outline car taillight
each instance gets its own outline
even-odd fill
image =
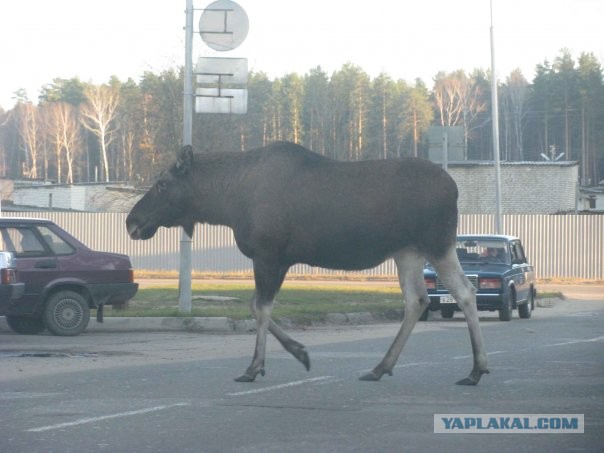
[[[3,268],[0,273],[1,277],[1,283],[4,284],[9,284],[14,283],[17,281],[15,269],[9,269]]]
[[[425,277],[424,280],[425,285],[426,289],[436,289],[436,280],[433,278],[429,278]]]
[[[130,283],[134,282],[134,272],[132,268],[130,268],[129,271],[129,281]]]
[[[479,289],[501,289],[502,285],[501,279],[497,278],[479,278],[478,285]]]

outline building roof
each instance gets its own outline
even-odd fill
[[[552,167],[570,167],[579,165],[579,161],[501,161],[500,166],[508,166],[512,167],[517,166]],[[462,167],[485,166],[495,166],[495,161],[481,161],[469,160],[467,161],[449,161],[447,166],[454,167]]]

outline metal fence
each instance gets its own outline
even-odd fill
[[[579,278],[593,280],[604,280],[604,215],[504,215],[502,219],[502,229],[504,233],[522,238],[528,258],[535,267],[538,278]],[[125,226],[126,213],[29,212],[25,213],[10,213],[11,216],[47,218],[55,222],[93,249],[123,253],[130,256],[136,270],[179,270],[180,228],[169,229],[161,228],[152,239],[145,241],[133,241],[128,237]],[[239,252],[230,229],[221,226],[197,225],[192,242],[192,265],[194,271],[230,273],[252,271],[251,261]],[[460,215],[458,233],[493,233],[494,219],[492,215]],[[290,273],[314,275],[342,275],[344,272],[311,267],[304,265],[295,265]],[[375,268],[361,272],[366,275],[381,276],[394,276],[396,272],[394,263],[390,260]]]

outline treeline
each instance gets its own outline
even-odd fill
[[[302,76],[294,73],[272,80],[261,72],[250,72],[248,86],[248,112],[244,115],[194,114],[193,143],[198,150],[241,151],[277,140],[291,140],[335,159],[350,160],[404,156],[427,156],[427,130],[431,125],[462,126],[464,133],[466,158],[476,160],[492,160],[491,96],[489,76],[485,71],[437,73],[430,88],[419,80],[412,84],[402,80],[394,80],[385,73],[371,79],[359,66],[347,64],[330,76],[318,66]],[[33,178],[64,183],[98,181],[127,181],[137,185],[147,185],[175,154],[182,138],[183,86],[182,68],[158,73],[146,72],[139,81],[111,79],[104,85],[87,84],[77,78],[56,80],[44,87],[36,104],[27,99],[26,93],[18,92],[16,105],[9,111],[0,110],[0,146],[2,175],[11,178]],[[530,83],[518,69],[499,83],[501,159],[513,161],[542,160],[542,156],[580,161],[583,184],[597,183],[604,175],[604,90],[602,65],[592,53],[582,53],[576,60],[564,49],[551,63],[546,61],[536,66],[536,75]]]

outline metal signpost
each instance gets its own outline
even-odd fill
[[[200,58],[196,66],[197,82],[200,86],[195,92],[193,88],[193,21],[194,15],[193,0],[186,0],[185,51],[183,102],[183,146],[192,145],[193,105],[197,113],[247,113],[247,60],[239,58]],[[238,4],[230,0],[217,0],[204,8],[199,23],[199,32],[203,41],[212,49],[221,52],[233,50],[245,40],[249,25],[247,14]],[[192,240],[183,229],[181,234],[179,284],[179,311],[191,313],[191,300]]]
[[[459,162],[465,160],[465,144],[463,127],[459,126],[432,126],[428,128],[429,151],[429,159],[434,162],[442,162],[443,168],[448,171],[448,162]]]

